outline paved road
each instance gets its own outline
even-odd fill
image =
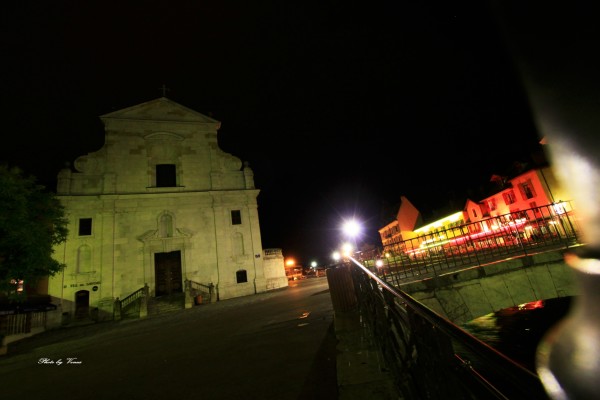
[[[298,281],[288,288],[262,294],[229,300],[141,320],[102,323],[74,328],[57,329],[10,345],[8,355],[0,358],[0,392],[2,398],[38,399],[128,399],[181,399],[210,400],[227,399],[296,400],[337,399],[336,364],[336,340],[333,323],[334,315],[326,277]]]

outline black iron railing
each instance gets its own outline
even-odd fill
[[[494,217],[473,223],[461,225],[408,239],[387,244],[383,249],[361,254],[359,258],[370,270],[386,281],[396,286],[411,280],[424,278],[464,268],[486,264],[491,262],[553,250],[564,249],[583,245],[580,240],[578,220],[569,202],[561,202]]]
[[[47,320],[47,311],[28,311],[26,312],[8,312],[4,314],[0,314],[0,337],[3,336],[15,335],[25,333],[30,333],[35,328],[45,329]]]
[[[437,314],[408,295],[384,281],[355,259],[350,259],[356,266],[350,264],[340,265],[336,268],[349,268],[351,274],[359,311],[366,321],[381,349],[398,390],[406,398],[414,400],[429,399],[549,399],[537,375],[518,364]]]

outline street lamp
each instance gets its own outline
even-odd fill
[[[334,251],[332,255],[332,257],[336,262],[340,260],[341,259],[341,255],[338,251]]]
[[[352,244],[348,243],[344,243],[342,246],[342,256],[347,258],[351,256],[353,251],[353,247]]]
[[[350,219],[345,221],[342,225],[342,231],[345,236],[351,241],[352,245],[347,243],[343,245],[343,252],[345,257],[349,257],[353,255],[354,248],[358,247],[357,246],[356,240],[360,235],[363,228],[361,223],[360,223],[354,219]]]
[[[354,239],[358,237],[360,234],[362,230],[362,225],[355,220],[353,218],[352,220],[348,220],[343,223],[342,228],[343,233],[347,236]]]

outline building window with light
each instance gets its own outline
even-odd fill
[[[15,292],[18,294],[20,294],[24,292],[24,281],[21,279],[11,279],[10,283],[13,285],[14,285]]]
[[[231,221],[232,225],[239,225],[242,223],[241,216],[241,211],[239,210],[231,210]]]
[[[497,206],[496,205],[496,201],[493,197],[492,199],[488,200],[487,204],[490,210],[491,211],[492,211],[496,210]]]
[[[78,233],[79,236],[91,236],[92,234],[92,218],[80,218],[79,220]]]

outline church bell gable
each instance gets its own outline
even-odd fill
[[[99,116],[105,126],[105,144],[100,150],[77,158],[74,163],[75,171],[64,170],[59,173],[57,191],[61,194],[103,194],[138,193],[170,190],[183,191],[248,189],[254,187],[240,159],[221,150],[218,145],[217,132],[222,124],[218,121],[166,98],[162,97],[157,99]]]
[[[110,121],[116,120],[155,121],[186,123],[201,124],[211,126],[216,130],[220,128],[220,122],[212,118],[177,103],[165,97],[162,97],[157,99],[153,100],[100,116],[100,118],[105,124]]]

